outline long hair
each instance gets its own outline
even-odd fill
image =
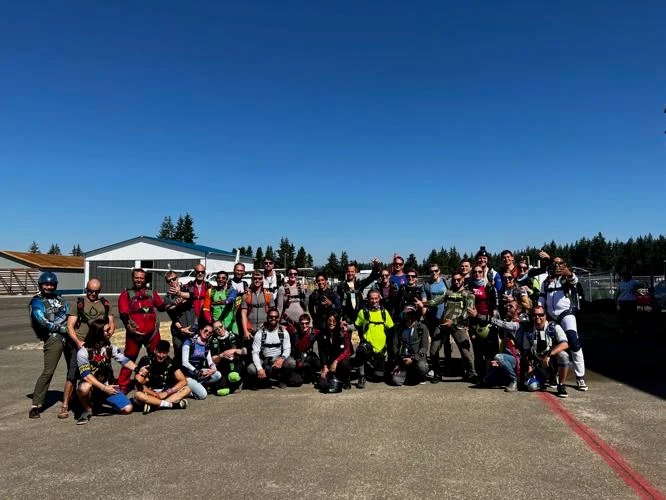
[[[84,346],[88,348],[97,348],[105,345],[109,345],[110,341],[105,338],[104,329],[107,323],[102,319],[97,319],[88,324],[88,333],[84,341]]]

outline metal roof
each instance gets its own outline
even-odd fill
[[[227,251],[203,245],[196,244],[164,239],[143,235],[137,237],[93,250],[86,252],[86,256],[93,254],[99,253],[107,249],[114,247],[124,246],[128,244],[143,240],[147,240],[158,244],[175,246],[196,252],[212,254],[217,254],[231,256],[235,256],[234,252]]]
[[[25,252],[5,251],[0,251],[0,254],[13,260],[32,268],[65,269],[84,269],[84,256],[67,256],[46,254]]]

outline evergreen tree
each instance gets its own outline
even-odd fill
[[[34,239],[29,248],[29,252],[33,254],[36,254],[41,253],[39,249],[39,247]]]
[[[187,243],[195,243],[197,238],[195,234],[193,224],[193,219],[187,211],[183,219],[182,238],[180,241]]]
[[[418,262],[415,255],[411,252],[405,262],[404,269],[406,270],[413,269],[417,271],[418,273]]]
[[[159,234],[158,232],[157,238],[161,239],[174,240],[175,238],[175,229],[174,225],[170,216],[165,216],[160,227]]]
[[[256,251],[254,258],[254,268],[257,269],[261,268],[263,265],[264,256],[263,251],[261,246],[259,246]]]
[[[327,263],[324,267],[324,271],[328,277],[335,277],[339,276],[340,270],[340,265],[337,256],[334,252],[330,253]]]
[[[338,274],[332,275],[342,280],[345,278],[347,267],[350,264],[347,252],[342,250],[338,265],[339,269]]]
[[[311,267],[307,265],[307,255],[305,251],[304,247],[300,246],[295,258],[295,266],[300,269],[306,267]]]
[[[277,261],[280,266],[287,268],[294,265],[295,253],[295,249],[294,245],[290,243],[288,237],[282,237],[280,241],[280,245],[277,254]]]
[[[314,261],[312,255],[308,253],[306,259],[306,267],[314,268]]]
[[[61,255],[61,251],[59,246],[56,242],[55,244],[52,244],[47,254],[52,255]]]
[[[83,256],[83,253],[79,245],[77,244],[76,246],[75,244],[72,250],[71,253],[72,256]]]
[[[181,213],[178,218],[175,227],[173,235],[173,240],[176,241],[185,241],[183,240],[184,230],[184,219]]]
[[[271,245],[268,245],[266,248],[265,254],[264,256],[264,260],[266,259],[273,260],[275,263],[275,253]]]
[[[254,253],[251,245],[249,245],[246,250],[244,254],[243,252],[243,255],[249,257],[253,257],[254,255]]]

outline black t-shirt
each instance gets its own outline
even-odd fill
[[[149,366],[149,372],[147,376],[147,380],[145,386],[151,389],[157,390],[164,389],[171,387],[176,384],[175,371],[179,368],[173,364],[173,360],[168,356],[163,363],[159,363],[151,356],[145,356],[139,361],[138,365],[139,369],[145,366]]]

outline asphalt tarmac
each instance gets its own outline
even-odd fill
[[[474,388],[454,377],[443,383],[396,388],[372,383],[365,390],[351,389],[340,394],[322,395],[309,387],[247,391],[222,398],[213,396],[204,401],[191,401],[187,410],[164,410],[146,415],[96,416],[87,426],[74,426],[74,419],[58,420],[56,416],[64,380],[64,359],[59,366],[49,394],[50,405],[39,419],[28,420],[29,398],[43,362],[40,350],[6,350],[11,345],[35,342],[27,321],[27,298],[0,298],[0,387],[5,404],[0,410],[1,498],[60,498],[67,496],[150,499],[164,497],[225,498],[462,498],[664,498],[666,487],[666,413],[661,380],[648,390],[591,371],[587,373],[588,393],[569,388],[570,399],[560,400],[551,394],[516,393]]]

